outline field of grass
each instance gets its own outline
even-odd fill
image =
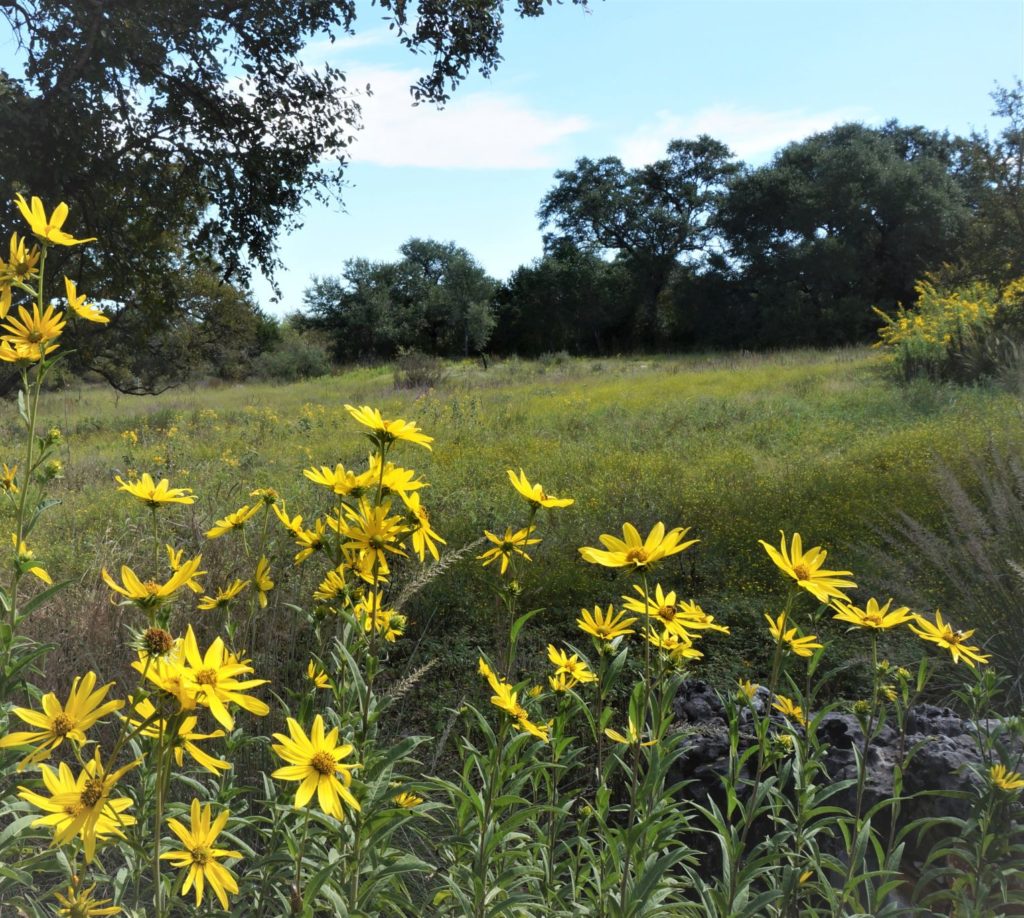
[[[975,646],[923,618],[885,632],[858,610],[844,610],[852,630],[817,603],[849,585],[806,570],[798,587],[757,542],[796,532],[829,550],[827,568],[853,569],[863,607],[882,574],[879,553],[900,509],[933,526],[945,511],[933,470],[939,461],[970,488],[991,448],[1016,456],[1024,446],[1018,397],[998,389],[893,384],[872,352],[847,350],[763,355],[459,364],[430,392],[395,390],[390,368],[361,369],[293,386],[200,387],[134,400],[91,386],[48,393],[23,416],[42,436],[7,456],[64,505],[31,528],[32,500],[13,512],[12,532],[27,533],[3,597],[0,771],[0,908],[42,918],[61,894],[84,914],[98,914],[92,882],[129,917],[212,914],[187,887],[198,875],[232,915],[601,915],[904,915],[892,889],[935,914],[965,914],[980,903],[1018,901],[1004,881],[1024,859],[1015,802],[1024,763],[999,737],[1024,739],[1021,719],[991,720],[1000,687]],[[904,734],[911,705],[953,687],[979,723],[979,755],[964,819],[938,816],[901,828],[899,793],[864,811],[870,738],[886,728]],[[686,798],[672,771],[698,728],[678,723],[673,706],[682,680],[696,675],[719,687],[729,723],[722,801]],[[430,482],[419,494],[446,546],[435,564],[397,557],[424,532],[383,489],[382,481],[342,498],[302,473],[311,468],[364,470],[371,448]],[[823,763],[822,718],[837,706],[853,713],[863,734],[854,778],[832,779]],[[628,521],[644,534],[660,521],[673,530],[659,546],[668,556],[650,571],[642,560],[579,554]],[[639,608],[617,637],[575,622],[582,608],[616,606],[640,584],[680,594]],[[529,564],[515,556],[508,578],[480,564],[484,533],[512,531],[536,523]],[[116,487],[145,473],[196,492],[196,502],[145,504],[146,486]],[[384,422],[351,416],[346,403],[417,423],[434,447],[389,437]],[[536,511],[509,482],[507,470],[520,470],[571,507]],[[70,585],[36,608],[20,587],[40,566]],[[905,876],[904,842],[926,829],[939,841],[913,855],[917,879]],[[19,628],[53,647],[35,669]],[[168,584],[167,544],[183,552],[187,572]],[[264,608],[255,593],[264,554],[273,580]],[[324,577],[338,560],[348,583],[332,596]],[[32,490],[5,467],[0,479],[12,497]],[[13,409],[0,429],[11,445],[24,437]],[[272,488],[296,522],[280,526],[267,491]],[[331,514],[344,519],[315,546],[314,527]],[[208,599],[231,584],[248,590],[229,605]],[[732,633],[709,632],[692,598]],[[834,792],[856,786],[852,808],[832,805]],[[943,609],[959,628],[971,626],[969,609]],[[236,529],[221,521],[250,504],[253,513]],[[110,573],[132,601],[114,603]],[[894,774],[912,767],[916,749],[906,749]],[[683,552],[677,526],[699,541]],[[201,578],[198,602],[184,581]]]
[[[187,555],[201,550],[217,585],[228,580],[239,549],[227,538],[209,542],[202,536],[215,520],[247,502],[252,488],[272,486],[308,521],[328,507],[327,492],[303,478],[302,469],[322,465],[362,468],[369,446],[343,405],[372,404],[389,416],[414,420],[435,439],[433,452],[408,448],[395,461],[415,468],[430,484],[422,499],[450,551],[525,520],[523,504],[508,483],[505,470],[521,468],[551,492],[575,498],[575,506],[539,523],[543,540],[523,581],[528,605],[544,607],[537,642],[569,632],[581,606],[617,601],[625,587],[578,561],[577,548],[630,520],[643,530],[661,519],[668,526],[688,526],[700,543],[658,573],[661,580],[733,626],[734,640],[707,651],[709,672],[730,679],[764,663],[762,612],[780,585],[757,539],[777,542],[780,528],[828,548],[836,566],[853,570],[862,585],[871,586],[870,554],[900,508],[928,522],[942,511],[931,473],[938,458],[969,478],[971,461],[992,443],[1016,450],[1024,440],[1018,398],[995,389],[892,384],[872,351],[842,350],[755,355],[498,363],[485,371],[473,362],[453,367],[445,384],[428,392],[397,391],[387,366],[286,386],[246,385],[175,390],[154,398],[119,397],[103,388],[80,388],[44,396],[42,422],[67,431],[65,481],[57,483],[64,510],[50,515],[34,536],[51,568],[75,581],[52,613],[71,636],[92,635],[89,641],[70,640],[65,665],[52,661],[55,678],[85,663],[102,667],[123,641],[98,566],[143,565],[148,557],[149,514],[115,487],[114,476],[146,472],[195,489],[201,499],[161,517]],[[437,655],[433,681],[456,692],[466,661],[491,641],[496,617],[492,572],[481,570],[471,551],[410,601],[408,642],[396,652],[406,673]],[[313,561],[294,569],[291,542],[275,524],[277,589],[261,623],[271,639],[289,617],[285,602],[304,604],[323,572]]]

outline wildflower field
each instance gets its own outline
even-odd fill
[[[877,561],[898,508],[938,525],[945,510],[932,473],[938,459],[969,482],[988,451],[1024,448],[1018,397],[995,389],[892,384],[878,355],[861,350],[732,356],[460,364],[432,391],[395,391],[390,367],[363,369],[291,386],[197,387],[139,401],[86,385],[49,390],[66,322],[105,320],[69,280],[55,301],[44,268],[48,247],[86,244],[63,231],[67,210],[18,199],[28,228],[0,269],[0,359],[22,370],[22,393],[5,414],[1,481],[10,535],[0,608],[0,913],[22,915],[765,915],[1004,914],[1022,902],[1020,717],[987,717],[1009,705],[994,665],[999,637],[973,630],[970,609],[913,608],[885,592]],[[883,729],[899,731],[919,699],[953,699],[979,722],[979,764],[963,815],[901,825],[902,795],[867,805],[868,742]],[[673,719],[673,698],[685,678],[711,679],[729,711],[729,759],[720,799],[687,799],[672,770],[691,737]],[[856,715],[864,738],[854,777],[832,782],[822,765],[821,717],[839,709]],[[924,837],[937,839],[912,865],[903,856]],[[896,771],[913,770],[915,749],[908,748]],[[753,744],[741,745],[739,723],[751,725]],[[852,808],[834,803],[842,790],[853,790]]]

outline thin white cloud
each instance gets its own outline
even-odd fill
[[[590,122],[581,116],[554,114],[535,108],[519,95],[488,90],[460,91],[443,110],[430,105],[413,106],[409,88],[422,74],[415,70],[351,68],[347,83],[355,88],[370,84],[373,95],[361,99],[363,127],[348,152],[353,162],[395,167],[486,169],[516,169],[555,168],[565,160],[563,142],[590,127]]]
[[[332,41],[328,38],[316,39],[305,46],[301,55],[303,60],[313,62],[327,59],[334,63],[334,58],[342,54],[365,48],[377,47],[392,41],[397,43],[394,30],[389,30],[385,25],[348,35],[340,35]]]
[[[731,105],[706,107],[689,116],[681,116],[665,110],[657,112],[653,120],[641,126],[620,143],[618,154],[626,166],[635,167],[663,158],[668,141],[677,138],[694,138],[701,134],[707,134],[725,143],[742,159],[754,162],[765,161],[777,150],[788,143],[828,129],[837,123],[852,121],[871,121],[871,112],[861,108],[840,108],[828,111],[810,113],[799,109],[772,111],[755,111]]]

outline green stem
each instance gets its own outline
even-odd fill
[[[650,599],[646,569],[641,569],[641,576],[646,614],[644,618],[644,646],[643,701],[639,716],[639,722],[636,726],[638,735],[633,750],[633,763],[630,794],[630,805],[625,836],[627,848],[623,866],[620,887],[620,909],[622,914],[626,914],[628,880],[632,862],[633,847],[629,840],[637,818],[637,795],[642,745],[641,744],[650,708],[652,689],[650,651],[651,646]],[[652,717],[651,729],[653,738],[660,739],[654,732],[656,726]]]
[[[867,758],[871,740],[874,734],[879,707],[880,685],[877,651],[877,634],[872,630],[872,697],[870,713],[867,722],[861,724],[864,732],[858,769],[853,823],[850,849],[847,853],[847,865],[844,877],[840,906],[844,907],[848,899],[848,888],[853,876],[855,867],[852,855],[856,840],[862,827],[863,796],[866,782]],[[834,912],[837,916],[840,912]]]
[[[494,790],[499,780],[508,726],[507,718],[503,718],[495,747],[491,771],[488,780],[485,796],[483,812],[480,820],[477,847],[474,858],[474,875],[479,881],[480,896],[474,901],[474,918],[485,918],[487,898],[486,879],[488,859],[486,855],[486,841],[488,836],[494,798]]]
[[[758,730],[758,752],[750,799],[751,804],[756,802],[761,781],[763,777],[766,764],[766,741],[759,725]],[[767,701],[769,705],[773,702],[782,668],[783,650],[783,643],[781,639],[776,642],[768,688],[769,692]],[[753,824],[753,814],[744,810],[743,825],[736,848],[739,857],[742,858],[748,836]],[[790,617],[795,599],[801,589],[795,585],[790,588],[780,625],[780,632],[783,633]],[[741,872],[738,868],[730,871],[730,882],[727,902],[731,905],[736,895]],[[765,710],[762,722],[770,720],[770,710]]]
[[[160,566],[160,547],[159,526],[156,506],[151,507],[152,530],[154,547],[154,571],[153,575],[155,579]]]
[[[301,868],[308,831],[310,807],[307,804],[304,815],[302,836],[296,853],[295,868],[295,887],[296,899],[301,901],[302,897],[302,873]]]
[[[152,864],[154,891],[154,902],[156,918],[163,918],[163,901],[161,880],[160,855],[163,815],[165,790],[163,777],[164,771],[164,758],[167,754],[164,742],[165,735],[164,730],[165,724],[162,717],[159,722],[159,728],[157,744],[157,764],[156,779],[153,847],[153,857]]]

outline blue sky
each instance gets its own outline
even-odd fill
[[[877,125],[889,119],[959,132],[992,127],[990,91],[1024,75],[1024,0],[592,0],[589,12],[568,4],[552,6],[539,20],[509,19],[502,47],[504,61],[489,80],[474,74],[457,89],[446,109],[411,105],[408,87],[426,68],[426,60],[410,53],[382,23],[379,10],[362,0],[356,36],[309,46],[304,59],[312,67],[327,61],[346,70],[351,87],[373,86],[374,95],[364,101],[364,126],[352,148],[342,205],[310,205],[302,214],[303,227],[280,237],[282,300],[273,304],[269,285],[257,276],[253,290],[262,306],[278,316],[298,308],[312,276],[337,275],[348,257],[395,260],[399,246],[413,235],[462,244],[499,280],[542,254],[536,211],[558,168],[570,168],[578,156],[618,155],[630,166],[658,159],[670,139],[707,133],[728,143],[746,162],[763,163],[783,144],[849,119]]]
[[[501,279],[542,253],[536,211],[558,168],[570,168],[577,157],[617,155],[633,166],[658,158],[670,139],[708,133],[728,143],[746,162],[764,162],[783,144],[848,119],[877,125],[890,118],[956,132],[992,128],[990,91],[1024,74],[1024,1],[1012,0],[594,0],[589,13],[571,5],[553,6],[540,20],[509,21],[502,49],[504,62],[489,80],[474,75],[458,88],[446,109],[410,106],[407,88],[425,64],[400,46],[369,9],[363,12],[355,38],[307,49],[310,65],[326,59],[347,69],[353,86],[372,84],[375,95],[364,103],[364,129],[352,147],[344,209],[311,205],[303,214],[304,227],[280,239],[282,302],[271,304],[269,287],[258,278],[254,287],[262,306],[279,315],[297,308],[311,277],[338,274],[346,258],[396,259],[398,246],[414,235],[454,241],[468,249],[493,275]]]

